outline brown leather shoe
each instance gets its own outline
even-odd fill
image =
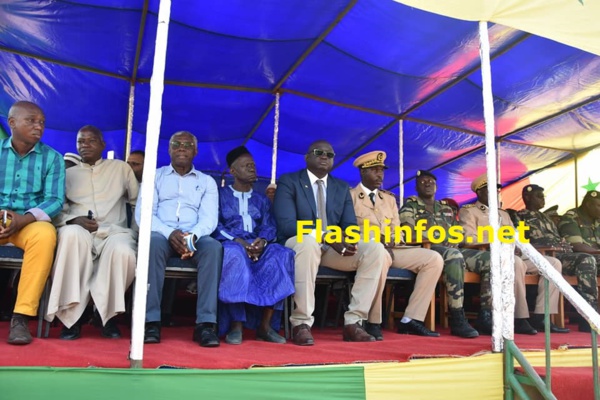
[[[306,324],[300,324],[302,325],[295,326],[292,331],[293,343],[300,346],[310,346],[314,344],[314,340],[311,331],[310,327]]]
[[[343,331],[343,340],[353,342],[371,342],[376,341],[375,337],[374,337],[367,333],[361,325],[358,322],[354,324],[348,324],[344,326]]]
[[[14,345],[23,345],[28,344],[32,342],[32,337],[28,325],[29,318],[26,316],[18,314],[13,314],[10,325],[10,329],[9,336],[7,342]]]

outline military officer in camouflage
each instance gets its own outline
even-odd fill
[[[596,281],[597,271],[596,259],[591,255],[580,252],[573,252],[572,247],[565,239],[561,237],[555,224],[547,214],[539,211],[545,206],[544,188],[533,184],[523,187],[522,196],[526,209],[517,212],[516,216],[518,220],[512,220],[516,224],[522,220],[529,228],[526,235],[534,247],[547,247],[556,248],[554,256],[562,262],[563,274],[576,276],[578,280],[577,289],[584,299],[596,310],[597,305],[598,293]],[[538,321],[532,320],[532,326],[537,329],[543,329],[543,320]],[[584,320],[580,325],[580,331],[589,331],[589,324]]]
[[[464,206],[459,210],[459,221],[464,230],[465,239],[471,244],[486,244],[491,242],[486,231],[482,238],[478,238],[478,226],[489,226],[489,218],[487,176],[483,174],[474,180],[471,185],[471,190],[477,194],[477,203]],[[533,273],[537,271],[535,265],[529,260],[524,260],[515,255],[514,259],[515,275],[514,289],[515,293],[515,315],[514,332],[524,334],[535,334],[538,332],[528,323],[529,312],[526,300],[525,279],[525,274],[529,272]],[[542,279],[540,279],[534,314],[541,314],[543,319],[545,286]],[[550,314],[558,313],[558,290],[555,285],[550,285],[549,295],[550,303]],[[500,226],[514,226],[507,212],[499,208]],[[560,261],[554,257],[544,256],[559,273],[562,269]],[[553,331],[558,332],[569,332],[567,330],[554,326]],[[485,306],[491,308],[491,304]],[[535,320],[539,319],[536,315]]]
[[[573,250],[577,252],[586,252],[595,255],[598,260],[600,249],[600,191],[592,190],[587,192],[580,207],[569,210],[562,217],[558,227],[560,235],[568,241],[573,246]]]
[[[417,274],[413,292],[410,297],[405,313],[398,326],[398,333],[404,333],[425,336],[439,336],[438,332],[429,331],[422,322],[425,317],[443,267],[443,260],[436,252],[418,247],[396,245],[396,238],[392,237],[391,242],[387,243],[384,238],[380,237],[393,261],[391,267],[407,269]],[[372,226],[378,226],[382,232],[386,225],[392,229],[399,224],[398,208],[395,197],[392,193],[380,189],[384,175],[386,153],[382,151],[375,151],[360,156],[354,161],[354,166],[359,168],[361,178],[361,182],[349,191],[353,202],[358,224],[362,229],[365,219]],[[366,331],[379,340],[383,339],[380,325],[369,322],[380,321],[381,305],[381,297],[377,303],[374,303],[369,314],[369,320],[366,325]]]
[[[447,289],[450,320],[451,335],[470,338],[478,336],[478,332],[469,325],[465,317],[463,308],[464,296],[464,269],[480,274],[489,274],[490,262],[490,256],[488,252],[471,249],[459,249],[456,244],[451,244],[447,240],[439,244],[432,244],[431,249],[439,253],[444,260],[443,278]],[[437,178],[429,171],[421,170],[417,172],[416,189],[418,195],[409,197],[400,210],[400,224],[414,228],[418,220],[425,220],[427,229],[433,226],[440,226],[446,231],[452,226],[458,225],[455,212],[447,200],[436,201],[435,196],[437,189]],[[483,313],[478,320],[479,330],[484,334],[491,334],[492,326],[491,313]],[[482,285],[482,297],[489,296],[489,286]]]

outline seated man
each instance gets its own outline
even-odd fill
[[[8,343],[15,345],[29,344],[32,340],[28,325],[29,318],[38,314],[39,302],[52,265],[56,243],[56,231],[50,222],[52,217],[58,214],[63,207],[65,174],[64,163],[60,154],[50,147],[40,142],[45,127],[45,115],[38,106],[30,102],[22,101],[16,103],[9,109],[8,122],[11,132],[11,137],[0,140],[0,245],[10,243],[24,250],[24,254],[17,296],[10,324]]]
[[[596,282],[597,270],[596,259],[591,255],[585,253],[573,252],[571,245],[561,237],[555,224],[546,214],[539,211],[545,206],[544,188],[537,185],[526,185],[522,191],[522,196],[526,209],[518,211],[516,223],[523,221],[529,228],[526,235],[534,247],[552,247],[558,249],[553,255],[562,262],[563,274],[576,276],[578,281],[577,289],[584,299],[595,309],[597,308],[598,291]],[[540,330],[544,328],[543,320],[532,320],[532,326]],[[589,331],[589,326],[586,322],[580,325],[580,330]]]
[[[356,218],[347,183],[329,175],[333,165],[334,154],[331,144],[321,139],[311,144],[305,156],[307,168],[296,172],[282,175],[279,181],[274,203],[274,210],[277,223],[279,241],[295,251],[295,307],[290,317],[292,326],[293,342],[298,345],[306,346],[315,344],[310,330],[314,320],[313,314],[315,302],[315,280],[320,264],[343,271],[357,271],[351,294],[349,308],[344,317],[343,340],[356,342],[375,341],[374,337],[367,333],[361,323],[367,319],[374,306],[380,303],[389,267],[392,261],[390,256],[381,243],[359,241],[358,245],[348,243],[346,236],[334,238],[321,234],[329,229],[344,229],[356,225]],[[303,221],[307,230],[312,230],[308,235],[298,232],[298,221]],[[381,310],[376,310],[374,315],[381,315]],[[381,323],[379,319],[370,322]],[[317,240],[323,238],[323,243]]]
[[[436,226],[444,230],[446,237],[441,243],[431,245],[431,249],[437,252],[442,256],[444,263],[443,277],[447,292],[447,298],[450,316],[449,321],[452,335],[469,338],[477,337],[478,333],[469,325],[464,313],[464,273],[465,269],[481,275],[481,310],[478,320],[478,329],[483,334],[491,334],[492,326],[489,278],[490,260],[489,252],[463,248],[458,248],[458,244],[450,243],[447,235],[450,228],[458,225],[455,211],[445,200],[439,201],[434,200],[437,189],[437,178],[429,171],[419,170],[417,174],[416,185],[417,196],[410,196],[400,210],[400,222],[405,226],[410,226],[413,230],[418,221],[424,220],[426,230]]]
[[[482,238],[478,238],[478,226],[490,226],[489,218],[487,176],[483,174],[474,180],[471,185],[471,189],[477,194],[477,203],[464,206],[459,210],[459,217],[460,223],[464,230],[464,234],[467,243],[478,244],[489,244],[492,239],[488,237],[488,233],[486,230]],[[534,335],[538,333],[528,322],[529,312],[526,299],[525,276],[527,272],[534,273],[538,272],[535,266],[530,260],[524,260],[515,255],[514,259],[515,275],[514,287],[516,300],[515,311],[514,333]],[[543,318],[544,308],[544,299],[545,285],[542,278],[540,280],[534,314],[540,314]],[[550,285],[550,314],[558,313],[558,290],[555,285]],[[500,226],[514,226],[507,212],[499,208]],[[555,258],[546,256],[546,258],[554,268],[561,272],[561,263]],[[554,332],[569,332],[561,328],[554,327]],[[536,315],[535,320],[540,319]]]
[[[217,292],[223,257],[223,246],[210,235],[218,224],[218,189],[213,178],[194,169],[193,160],[197,154],[197,138],[188,131],[179,131],[171,136],[168,150],[172,164],[157,169],[154,185],[154,195],[148,278],[148,293],[146,309],[145,343],[159,343],[161,339],[161,301],[167,263],[170,257],[178,256],[184,259],[191,259],[191,263],[197,268],[197,290],[196,325],[192,339],[204,347],[216,347],[220,345],[215,329],[217,318]],[[136,210],[136,222],[140,222],[139,206]]]
[[[600,265],[600,192],[595,190],[589,190],[584,197],[580,206],[566,212],[561,219],[558,228],[560,235],[567,240],[572,246],[573,251],[593,255],[596,261],[596,266]],[[579,326],[579,331],[590,332],[590,327],[585,320]]]
[[[587,192],[582,201],[581,206],[567,211],[560,220],[559,227],[559,231],[562,237],[566,239],[572,246],[574,251],[579,252],[586,252],[594,255],[600,261],[600,192],[595,190],[591,190]]]
[[[51,322],[55,316],[65,325],[59,337],[65,341],[80,338],[84,312],[88,304],[92,300],[102,322],[102,337],[119,338],[121,334],[114,320],[115,316],[126,311],[125,292],[134,279],[136,264],[137,234],[127,226],[126,204],[135,205],[138,194],[138,184],[130,167],[124,161],[101,158],[105,145],[102,132],[95,126],[88,125],[81,128],[77,135],[77,150],[82,159],[81,163],[68,169],[66,173],[66,200],[64,209],[54,222],[58,230],[58,244],[52,274],[52,285],[46,319]]]
[[[138,182],[141,183],[142,179],[144,166],[145,152],[141,150],[132,151],[127,159],[127,162],[133,171]]]
[[[391,193],[380,189],[384,176],[386,152],[381,151],[373,151],[358,157],[352,164],[360,170],[361,183],[350,190],[358,223],[361,229],[366,221],[372,226],[376,226],[382,234],[386,227],[392,231],[391,241],[386,241],[385,236],[381,234],[381,240],[392,259],[391,267],[407,269],[417,275],[414,287],[404,314],[398,326],[398,332],[426,336],[440,336],[437,332],[430,331],[423,323],[443,267],[443,261],[439,254],[431,250],[410,246],[399,246],[404,239],[392,236],[394,228],[400,226],[399,214],[395,196]],[[379,340],[383,339],[381,327],[377,321],[381,321],[381,315],[376,314],[381,308],[381,297],[369,315],[369,320],[365,326],[367,332]],[[463,334],[477,336],[477,332],[469,326],[471,332]]]
[[[271,326],[279,327],[281,319],[280,313],[273,314],[275,309],[282,310],[284,300],[294,292],[294,252],[277,243],[270,243],[276,239],[276,228],[271,209],[271,202],[266,196],[253,190],[253,186],[257,179],[256,168],[253,158],[247,149],[242,146],[234,149],[227,154],[227,163],[234,178],[233,185],[221,188],[219,196],[219,223],[213,236],[221,242],[224,248],[223,265],[219,288],[219,328],[223,332],[230,327],[225,340],[227,344],[242,344],[242,325],[247,322],[247,327],[256,328],[255,321],[252,321],[253,312],[260,308],[262,315],[256,334],[256,339],[280,344],[287,342]],[[246,315],[247,308],[249,320]]]

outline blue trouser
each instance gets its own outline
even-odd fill
[[[188,260],[189,265],[197,268],[197,292],[196,323],[217,323],[217,305],[218,287],[222,265],[223,252],[222,245],[216,240],[209,236],[203,236],[197,240],[195,245],[197,249],[192,258]],[[158,322],[161,318],[161,301],[167,262],[170,257],[179,256],[171,247],[167,239],[161,234],[157,232],[152,232],[151,237],[148,276],[148,289],[146,309],[146,322]]]

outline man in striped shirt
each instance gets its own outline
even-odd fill
[[[12,137],[0,140],[0,245],[11,243],[24,250],[24,257],[16,302],[11,321],[8,343],[18,345],[28,344],[33,340],[28,327],[29,317],[37,315],[40,298],[52,265],[56,241],[56,232],[51,222],[51,218],[59,213],[63,206],[65,190],[65,171],[62,156],[52,148],[40,142],[45,127],[45,117],[41,109],[31,102],[19,101],[10,108],[8,115],[8,121]]]

